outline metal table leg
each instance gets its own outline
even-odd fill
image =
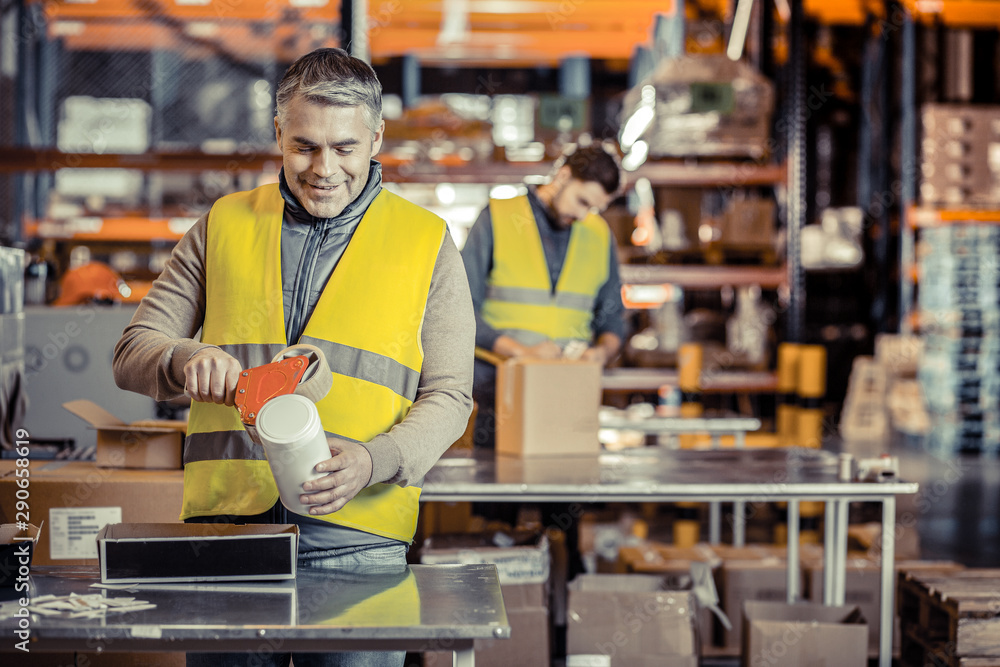
[[[835,530],[835,563],[833,571],[834,578],[832,604],[841,605],[845,604],[846,590],[846,561],[849,500],[839,500],[835,502],[838,506],[837,513],[837,518]]]
[[[734,501],[733,508],[733,546],[745,546],[745,508],[746,502],[742,500]],[[734,444],[737,449],[745,448],[746,432],[739,431],[734,434]]]
[[[881,562],[880,628],[879,639],[879,667],[891,667],[892,661],[892,649],[894,605],[894,539],[896,504],[896,499],[893,495],[883,499]]]
[[[798,602],[800,595],[799,590],[800,586],[799,547],[799,500],[788,500],[787,505],[787,561],[786,580],[787,602],[792,603]]]
[[[824,565],[823,588],[823,604],[828,606],[833,604],[834,586],[834,574],[836,562],[835,553],[835,539],[838,511],[838,506],[835,501],[829,500],[825,504],[824,533]]]
[[[713,545],[721,544],[721,503],[718,501],[710,501],[710,508],[709,542]]]
[[[454,667],[474,667],[475,661],[474,642],[471,640],[455,640],[455,647],[453,651],[453,663]]]
[[[740,501],[735,501],[733,505],[733,546],[745,546],[745,523],[746,501]]]

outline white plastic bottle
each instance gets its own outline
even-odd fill
[[[330,458],[331,454],[315,404],[306,397],[294,393],[276,397],[266,402],[260,410],[256,420],[256,427],[278,488],[282,504],[290,511],[303,515],[309,515],[309,506],[302,504],[298,499],[304,492],[302,485],[306,481],[322,477],[326,474],[316,472],[315,465]]]

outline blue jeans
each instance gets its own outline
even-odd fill
[[[291,663],[296,667],[404,667],[405,652],[399,651],[377,652],[373,651],[332,653],[280,653],[259,650],[236,653],[188,653],[186,657],[186,667],[288,667]],[[307,569],[339,570],[347,573],[376,574],[380,572],[395,573],[403,571],[406,566],[407,545],[401,543],[367,548],[355,547],[300,555],[297,567]]]

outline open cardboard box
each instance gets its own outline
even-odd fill
[[[861,612],[857,606],[827,606],[811,603],[788,603],[746,600],[743,606],[743,646],[741,663],[743,667],[765,664],[777,666],[798,667],[805,665],[820,667],[865,667],[867,663],[867,647],[868,627]]]
[[[102,583],[257,581],[294,579],[296,574],[299,527],[291,524],[263,524],[241,525],[210,523],[168,524],[142,523],[134,524],[107,524],[97,535],[98,555]]]
[[[128,424],[93,402],[83,399],[64,403],[62,407],[90,424],[97,432],[96,462],[99,467],[163,469],[178,469],[182,467],[182,442],[186,429],[186,422],[169,420],[145,420]]]
[[[25,528],[21,528],[16,524],[1,524],[0,529],[0,587],[15,587],[20,576],[25,582],[29,573],[35,544],[39,538],[40,528],[28,523]]]

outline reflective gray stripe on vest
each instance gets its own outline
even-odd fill
[[[251,344],[228,344],[218,346],[224,351],[239,360],[244,369],[251,368],[271,363],[273,357],[288,346],[281,344],[263,344],[253,343]]]
[[[299,342],[314,345],[322,350],[332,372],[357,378],[383,386],[411,401],[415,400],[419,381],[419,373],[388,357],[371,352],[303,335]],[[250,368],[270,363],[276,354],[288,347],[281,344],[236,344],[219,346],[240,361],[244,368]]]
[[[266,460],[263,447],[255,445],[244,431],[217,431],[190,434],[186,436],[184,450],[184,463],[214,460]],[[325,431],[325,435],[329,437],[335,437],[353,442],[360,441]]]
[[[595,300],[595,296],[576,293],[562,292],[557,292],[554,296],[545,290],[529,288],[489,286],[486,292],[486,297],[490,300],[529,305],[551,306],[588,312],[592,310]]]
[[[263,448],[254,444],[244,431],[217,431],[190,434],[185,437],[184,456],[184,464],[200,461],[211,460],[266,460]]]
[[[576,293],[558,292],[555,298],[555,305],[560,307],[588,312],[592,311],[595,301],[595,296]]]
[[[411,401],[415,400],[421,373],[405,366],[392,358],[368,351],[303,335],[299,342],[314,345],[322,350],[326,357],[331,371],[382,386]]]

